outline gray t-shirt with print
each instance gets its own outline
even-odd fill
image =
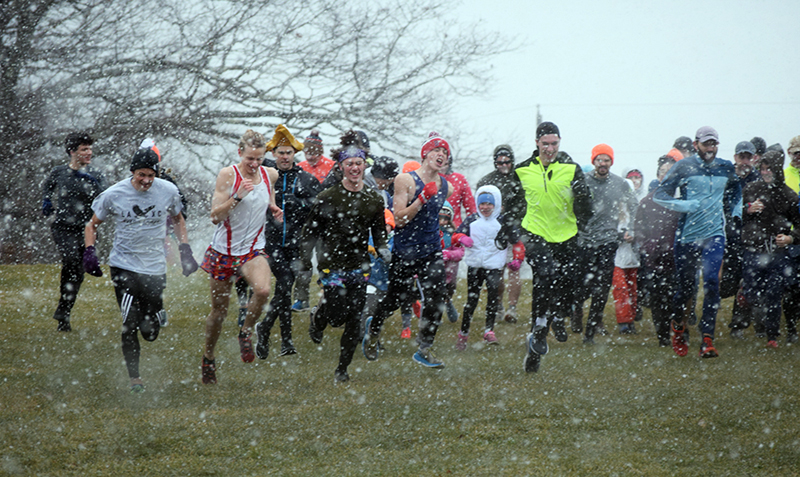
[[[136,191],[129,178],[121,181],[106,190],[95,199],[91,207],[95,215],[102,221],[113,219],[116,227],[113,247],[109,257],[109,265],[137,273],[148,275],[161,275],[166,273],[165,242],[168,218],[180,214],[182,207],[177,186],[167,181],[156,178],[148,191]]]

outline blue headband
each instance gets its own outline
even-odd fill
[[[479,194],[478,201],[479,205],[483,203],[489,203],[493,205],[495,205],[495,200],[493,194],[486,192]]]
[[[354,146],[349,146],[344,149],[338,154],[338,161],[341,162],[349,158],[358,157],[366,160],[366,153],[362,150]]]

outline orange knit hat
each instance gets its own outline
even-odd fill
[[[614,152],[612,148],[606,144],[602,143],[597,145],[592,149],[591,156],[591,162],[593,163],[596,157],[601,154],[607,154],[611,159],[611,163],[613,166],[614,158]]]
[[[408,161],[404,164],[402,169],[402,173],[408,173],[415,170],[419,169],[422,165],[417,161],[412,160]]]

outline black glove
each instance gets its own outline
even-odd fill
[[[55,211],[54,207],[50,199],[46,197],[43,201],[42,212],[45,217],[52,215]]]
[[[183,275],[187,277],[193,273],[198,269],[198,265],[196,261],[193,256],[193,253],[189,244],[187,243],[183,243],[179,245],[179,249],[181,258],[182,271]]]

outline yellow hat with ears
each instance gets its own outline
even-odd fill
[[[291,146],[298,152],[303,150],[303,144],[296,140],[294,137],[285,126],[281,124],[276,127],[275,132],[271,140],[267,143],[266,147],[267,151],[272,151],[280,146]]]

